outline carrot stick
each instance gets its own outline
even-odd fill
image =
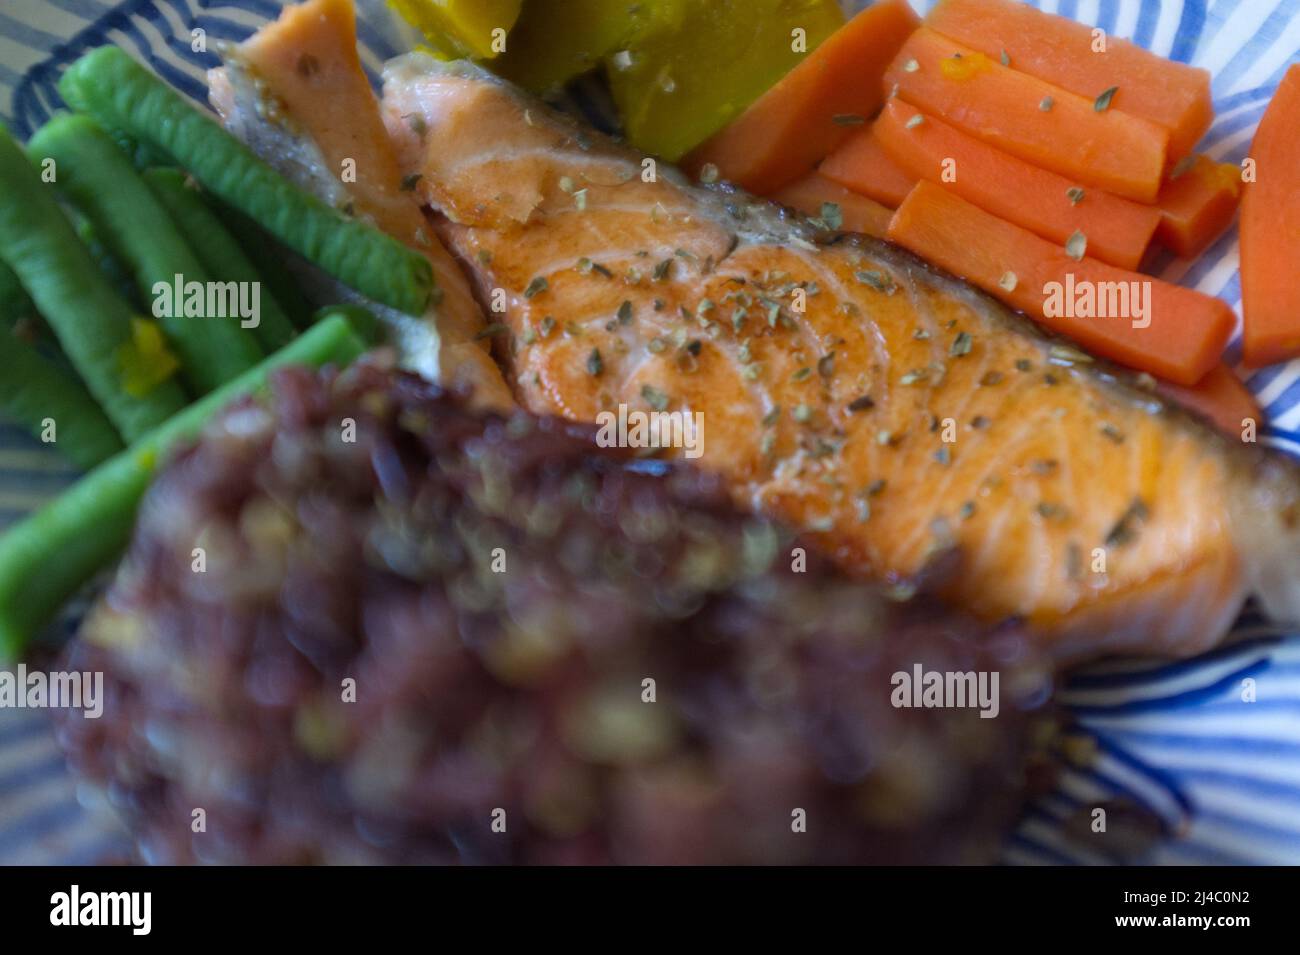
[[[975,207],[943,187],[922,180],[895,213],[887,237],[1025,313],[1053,331],[1072,338],[1099,355],[1187,386],[1198,381],[1218,363],[1235,322],[1234,312],[1221,300],[1084,257],[1077,261],[1061,247]]]
[[[727,126],[688,154],[683,161],[685,170],[697,174],[706,163],[716,165],[722,177],[762,196],[810,172],[815,164],[831,152],[852,130],[844,121],[850,116],[869,117],[877,111],[882,99],[880,76],[910,33],[920,24],[906,0],[882,0],[857,15],[823,42],[799,64]]]
[[[1160,381],[1157,388],[1159,393],[1203,417],[1227,434],[1240,439],[1247,418],[1259,424],[1262,420],[1262,412],[1254,396],[1237,375],[1225,365],[1220,364],[1214,368],[1196,385],[1188,387]]]
[[[1296,278],[1300,257],[1300,133],[1300,64],[1290,67],[1267,108],[1251,145],[1250,158],[1254,159],[1256,181],[1245,183],[1240,230],[1244,325],[1243,354],[1246,364],[1257,366],[1285,360],[1300,354],[1300,282]]]
[[[1107,107],[1105,99],[1086,98],[1005,66],[997,60],[923,27],[913,34],[885,73],[885,89],[896,91],[903,100],[1000,149],[1087,186],[1097,187],[1140,202],[1154,202],[1165,168],[1169,131],[1151,122]]]
[[[886,152],[907,173],[945,186],[957,195],[991,213],[1062,245],[1078,230],[1086,236],[1089,255],[1114,265],[1136,270],[1161,218],[1161,211],[1094,189],[1086,190],[1060,175],[1037,167],[970,136],[896,98],[888,103],[874,125],[875,135]]]
[[[771,200],[795,209],[811,216],[825,218],[825,204],[832,204],[838,208],[841,228],[846,231],[862,233],[881,238],[885,237],[893,210],[867,197],[851,191],[815,173],[814,172],[770,195]]]
[[[822,162],[817,171],[822,176],[848,189],[866,196],[894,209],[907,197],[918,178],[900,168],[885,151],[871,127],[856,133]]]
[[[1092,28],[1064,17],[1047,14],[1014,0],[942,0],[925,19],[928,28],[996,59],[1006,52],[1012,68],[1092,100],[1110,87],[1118,87],[1111,108],[1151,121],[1170,132],[1169,157],[1172,162],[1189,153],[1208,129],[1213,117],[1209,71],[1162,58],[1124,39],[1104,37],[1104,52],[1098,51]]]
[[[1158,241],[1181,258],[1193,258],[1202,252],[1227,229],[1236,213],[1241,190],[1241,169],[1231,164],[1217,163],[1199,154],[1187,169],[1175,171],[1162,187],[1157,202],[1161,212],[1161,220],[1157,232]]]

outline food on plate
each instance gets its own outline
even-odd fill
[[[853,122],[862,122],[877,112],[884,98],[879,78],[919,21],[906,0],[881,0],[858,14],[829,37],[745,110],[742,114],[687,155],[682,162],[684,170],[695,175],[710,164],[725,179],[759,195],[768,194],[810,173],[851,131]]]
[[[211,118],[184,101],[181,96],[119,48],[108,46],[95,49],[71,65],[60,80],[59,89],[66,102],[98,119],[105,127],[116,129],[171,156],[213,195],[254,219],[279,240],[333,276],[376,301],[405,313],[419,314],[427,304],[433,287],[428,261],[387,234],[375,230],[299,190],[226,133]]]
[[[176,168],[149,168],[142,175],[155,196],[192,246],[201,266],[215,281],[244,283],[249,287],[262,281],[261,273],[244,252],[239,243],[196,190],[187,186],[185,174]],[[253,331],[262,347],[268,352],[274,351],[288,343],[295,336],[295,326],[279,305],[273,294],[261,294],[259,298],[258,322]]]
[[[514,401],[490,355],[491,337],[483,314],[458,264],[436,238],[416,199],[417,180],[403,174],[388,138],[375,95],[364,73],[356,49],[355,14],[349,0],[316,0],[282,10],[281,17],[226,54],[226,66],[210,74],[211,99],[226,124],[263,160],[312,195],[370,221],[403,244],[407,254],[419,256],[433,275],[437,293],[406,342],[408,355],[425,351],[426,324],[433,327],[436,354],[410,363],[454,389],[472,388],[476,401],[498,408],[510,407]],[[351,182],[335,173],[353,163],[356,173]],[[391,316],[402,329],[413,324],[404,316]],[[306,57],[312,65],[306,72],[298,67]]]
[[[629,3],[624,0],[527,0],[516,24],[509,34],[506,50],[490,64],[494,71],[525,88],[539,94],[551,93],[581,74],[600,67],[616,55],[620,64],[633,55],[651,36],[680,29],[688,4],[699,0],[659,0],[653,3]]]
[[[941,592],[988,619],[1019,615],[1063,658],[1114,650],[1193,654],[1220,639],[1248,591],[1258,589],[1276,614],[1296,607],[1292,585],[1261,575],[1296,552],[1283,520],[1299,488],[1290,463],[1228,443],[1210,430],[1163,409],[1156,398],[1074,348],[1037,334],[991,301],[884,244],[858,237],[827,237],[734,190],[694,188],[666,171],[651,183],[639,177],[640,156],[552,114],[480,69],[414,54],[392,61],[385,72],[384,103],[390,133],[420,195],[443,214],[438,230],[485,293],[504,289],[507,370],[523,406],[587,422],[616,407],[702,412],[706,423],[702,464],[724,476],[736,502],[813,532],[813,538],[850,571],[901,584],[946,554],[959,566]],[[1162,301],[1202,309],[1201,297],[1161,291]],[[1176,339],[1203,332],[1194,312]],[[1206,321],[1221,346],[1227,337],[1212,311]]]
[[[826,227],[871,235],[881,238],[885,236],[892,213],[891,209],[865,196],[855,193],[816,173],[812,173],[770,195],[773,202],[788,206],[815,218]]]
[[[1260,123],[1248,155],[1255,163],[1255,181],[1245,183],[1240,226],[1241,278],[1244,317],[1243,358],[1248,365],[1259,366],[1300,356],[1300,281],[1296,280],[1300,257],[1300,119],[1300,64],[1288,69]]]
[[[122,442],[116,430],[77,376],[24,337],[24,332],[17,326],[8,325],[8,316],[0,315],[0,392],[0,412],[38,438],[52,435],[55,447],[74,465],[81,468],[90,468],[122,449]]]
[[[83,382],[123,438],[134,441],[183,407],[186,397],[172,375],[174,369],[159,352],[166,352],[155,324],[135,314],[102,275],[84,245],[80,242],[52,193],[17,143],[0,127],[0,254],[52,329]]]
[[[1050,15],[1016,0],[940,0],[924,20],[928,28],[996,60],[1005,55],[1012,68],[1091,100],[1113,88],[1111,108],[1149,121],[1169,130],[1169,155],[1172,162],[1190,153],[1210,126],[1213,114],[1210,74],[1207,70],[1168,60],[1123,39],[1107,35],[1067,17]]]
[[[492,58],[501,52],[498,38],[505,36],[520,16],[524,0],[387,0],[393,9],[424,34],[427,41],[448,58],[463,57]]]
[[[1202,155],[1196,155],[1174,169],[1162,188],[1156,203],[1160,210],[1160,222],[1157,232],[1158,241],[1177,255],[1189,259],[1198,256],[1226,231],[1235,216],[1240,199],[1242,185],[1240,168],[1230,163],[1215,162]]]
[[[1256,399],[1238,375],[1227,365],[1220,364],[1210,371],[1194,386],[1179,386],[1166,382],[1158,382],[1158,391],[1184,407],[1201,415],[1226,434],[1238,438],[1247,428],[1257,431],[1263,420],[1263,415]]]
[[[1143,118],[1113,108],[1105,90],[1084,97],[1002,64],[997,55],[990,56],[953,41],[924,26],[911,35],[885,74],[884,88],[925,113],[940,116],[962,131],[1027,161],[1084,185],[1103,189],[1126,198],[1149,203],[1155,200],[1165,169],[1170,132]]]
[[[48,160],[56,164],[58,188],[86,217],[111,254],[127,268],[137,288],[139,301],[154,302],[156,283],[172,287],[178,274],[186,282],[207,283],[212,279],[174,221],[111,138],[89,116],[61,114],[32,135],[27,150],[33,164],[39,167]],[[181,376],[194,394],[204,394],[256,364],[264,354],[252,329],[243,326],[241,315],[204,315],[202,322],[176,307],[153,312],[179,362]]]
[[[1098,355],[1160,376],[1176,384],[1193,385],[1218,364],[1236,322],[1230,306],[1218,298],[1115,267],[1087,257],[1086,236],[1077,243],[1054,244],[977,208],[943,187],[926,181],[919,184],[895,213],[888,232],[889,239],[1018,308],[1053,331],[1071,337]]]
[[[366,345],[344,315],[328,315],[277,353],[182,410],[119,453],[99,465],[62,494],[0,535],[0,655],[14,657],[77,589],[120,554],[132,531],[137,503],[159,465],[174,446],[194,436],[216,412],[236,398],[262,388],[272,370],[288,365],[346,364],[360,355]]]
[[[918,177],[900,167],[883,147],[873,125],[854,134],[819,165],[818,174],[844,187],[866,196],[893,209],[900,205],[918,181]]]
[[[628,139],[639,148],[673,162],[718,131],[802,61],[843,24],[844,17],[836,0],[698,0],[685,4],[679,26],[673,31],[655,31],[632,50],[619,51],[608,58],[607,75]]]
[[[789,533],[734,509],[718,479],[681,464],[647,467],[630,454],[595,447],[592,428],[549,417],[479,415],[431,384],[367,360],[339,374],[280,373],[266,402],[243,400],[226,409],[158,477],[147,495],[130,551],[62,666],[105,673],[105,718],[64,720],[61,735],[75,769],[108,789],[132,827],[143,860],[161,863],[895,863],[992,861],[1024,792],[1046,681],[1020,629],[984,627],[921,599],[898,604],[812,558],[803,573],[791,570]],[[918,672],[998,673],[1000,708],[958,707],[896,707],[897,675]],[[206,572],[191,573],[193,548],[205,547]],[[205,832],[192,832],[192,807],[205,807]],[[356,421],[354,443],[339,439],[342,420]]]
[[[1162,218],[1161,211],[1094,189],[1082,189],[1078,183],[1019,159],[958,130],[942,120],[925,114],[898,99],[890,100],[873,126],[874,137],[894,162],[910,176],[944,186],[971,204],[1062,246],[1078,231],[1087,237],[1087,254],[1124,269],[1136,270]]]

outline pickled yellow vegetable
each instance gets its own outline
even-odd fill
[[[433,48],[449,57],[470,57],[478,59],[489,59],[497,56],[508,41],[509,32],[519,17],[523,0],[388,0],[391,7],[422,33]]]
[[[837,0],[685,0],[684,15],[676,28],[654,33],[643,41],[605,57],[611,86],[629,140],[637,147],[674,161],[729,122],[805,57],[845,21]]]
[[[635,49],[660,34],[680,29],[688,7],[700,0],[532,0],[528,0],[514,29],[509,35],[507,51],[494,62],[493,69],[510,80],[536,93],[544,93],[601,64],[605,57]]]

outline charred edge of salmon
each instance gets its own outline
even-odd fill
[[[667,162],[660,162],[656,171],[721,223],[732,223],[732,252],[743,242],[767,241],[811,248],[847,244],[908,275],[916,284],[953,296],[1006,331],[1036,344],[1049,355],[1054,347],[1079,358],[1055,357],[1052,361],[1062,375],[1079,376],[1142,413],[1160,416],[1168,423],[1223,454],[1239,491],[1227,504],[1246,585],[1275,619],[1300,622],[1300,574],[1291,575],[1300,567],[1300,464],[1271,448],[1232,441],[1199,414],[1152,392],[1150,377],[1093,355],[1067,338],[1051,332],[958,277],[885,240],[859,234],[826,230],[805,216],[726,183],[704,184],[695,182]],[[384,81],[401,80],[408,69],[416,74],[434,72],[496,85],[540,115],[566,129],[584,151],[598,147],[637,166],[646,157],[623,141],[600,132],[532,97],[479,65],[464,61],[437,61],[423,53],[406,54],[385,64]]]

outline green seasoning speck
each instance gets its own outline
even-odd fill
[[[842,227],[843,220],[841,207],[837,203],[831,202],[823,202],[821,206],[821,221],[828,230],[836,231]]]
[[[1149,513],[1146,505],[1142,499],[1136,497],[1116,522],[1106,537],[1105,542],[1106,546],[1119,546],[1129,543],[1135,538],[1137,531],[1137,524],[1146,519]]]
[[[1100,432],[1113,442],[1117,444],[1122,444],[1125,439],[1125,435],[1120,429],[1110,422],[1103,422],[1100,427]]]
[[[532,279],[524,291],[524,298],[529,299],[546,290],[549,286],[547,279],[541,275]]]
[[[664,281],[669,275],[673,263],[673,259],[665,259],[656,264],[652,272],[652,277],[654,281]]]
[[[1046,96],[1040,101],[1039,106],[1040,111],[1047,112],[1051,111],[1054,105],[1054,99],[1050,96]]]
[[[1118,89],[1117,85],[1107,89],[1100,94],[1098,96],[1094,102],[1094,110],[1098,112],[1102,112],[1108,109]]]
[[[1025,372],[1030,372],[1033,368],[1033,363],[1027,359],[1022,358],[1015,361],[1015,366],[1018,371]]]
[[[1010,58],[1006,50],[1004,48],[1001,52],[1000,59],[1001,65],[1005,67],[1010,67]]]
[[[1087,240],[1085,235],[1081,231],[1076,229],[1072,235],[1068,238],[1065,247],[1066,254],[1075,261],[1080,261],[1084,256],[1087,246]]]
[[[487,325],[474,336],[476,340],[481,340],[501,334],[508,330],[506,324],[499,323],[492,323]]]
[[[1004,379],[1003,373],[993,370],[985,373],[981,378],[979,382],[980,386],[991,387],[1000,384]]]
[[[934,453],[934,459],[941,465],[946,466],[950,464],[951,460],[951,450],[946,444]]]
[[[780,417],[781,411],[781,407],[777,404],[764,416],[761,422],[764,428],[771,427],[776,424]]]
[[[547,315],[542,320],[540,326],[541,337],[548,337],[555,327],[556,322],[553,316]]]
[[[907,386],[914,385],[928,380],[929,374],[928,369],[913,369],[900,377],[899,384]]]
[[[812,413],[808,405],[804,404],[799,404],[792,413],[795,420],[802,423],[809,421]]]
[[[1066,195],[1072,205],[1077,205],[1085,196],[1085,191],[1080,187],[1075,186],[1070,188],[1066,191]]]
[[[905,127],[909,129],[916,128],[924,123],[924,116],[918,112],[906,122]]]
[[[805,366],[797,370],[792,377],[794,381],[802,381],[807,379],[811,374],[813,370],[809,367]]]
[[[962,520],[968,520],[973,517],[976,512],[976,506],[975,501],[967,500],[960,507],[959,515]]]
[[[602,358],[598,348],[593,348],[586,361],[586,369],[588,374],[594,377],[598,377],[603,373],[604,367]]]
[[[955,338],[950,348],[950,355],[953,357],[959,357],[967,355],[971,352],[973,341],[972,336],[968,333],[962,330]]]
[[[617,318],[620,324],[627,324],[631,322],[633,318],[633,308],[632,303],[628,300],[624,300],[620,305],[617,311]]]
[[[493,255],[490,249],[480,249],[477,254],[477,258],[481,265],[490,265],[493,259]]]
[[[865,117],[859,114],[837,114],[832,117],[832,121],[835,125],[844,126],[856,126],[865,124]]]
[[[833,352],[821,357],[818,361],[817,367],[818,374],[823,378],[829,378],[833,375],[834,369],[834,354]]]
[[[895,290],[895,286],[891,277],[879,271],[873,270],[863,270],[855,273],[855,278],[861,283],[869,286],[878,291],[891,295]]]
[[[403,177],[401,181],[400,188],[402,192],[409,192],[414,190],[419,182],[423,178],[422,174],[417,173]]]
[[[1063,518],[1066,514],[1066,509],[1061,505],[1053,502],[1043,501],[1039,501],[1035,508],[1038,514],[1045,519],[1049,519]]]
[[[848,410],[853,413],[856,413],[872,409],[875,405],[874,399],[868,395],[862,395],[849,403]]]
[[[647,384],[642,386],[641,393],[642,397],[653,410],[660,411],[664,410],[669,405],[669,397],[663,392],[656,389],[652,386]]]

